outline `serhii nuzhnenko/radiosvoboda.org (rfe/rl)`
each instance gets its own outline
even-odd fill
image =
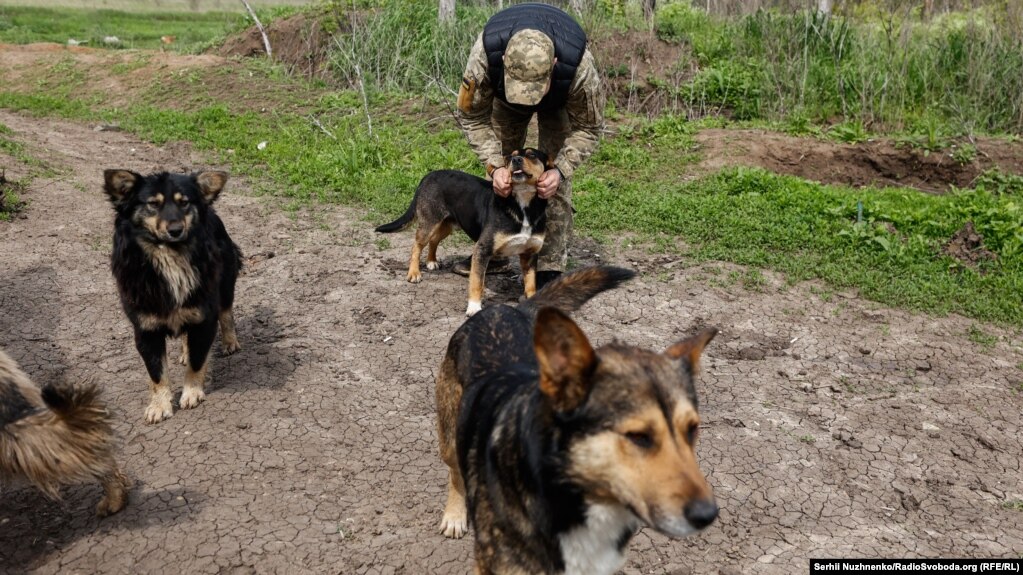
[[[927,572],[950,573],[1022,573],[1023,569],[1019,561],[986,561],[974,559],[958,560],[863,560],[859,561],[839,560],[824,561],[818,560],[811,561],[811,573],[834,572],[838,573],[857,572]]]

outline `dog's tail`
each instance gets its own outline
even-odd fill
[[[415,218],[417,202],[423,184],[421,181],[415,192],[412,200],[406,211],[395,221],[375,227],[375,231],[382,233],[393,233],[403,230],[413,222]]]
[[[24,477],[53,499],[59,498],[60,484],[97,479],[106,482],[112,476],[122,477],[113,462],[114,438],[109,414],[99,397],[99,391],[95,385],[74,386],[66,385],[48,385],[40,391],[45,405],[0,429],[0,458],[5,459],[5,470]]]
[[[541,307],[554,307],[562,311],[569,312],[577,310],[588,301],[600,293],[614,288],[635,276],[636,272],[628,269],[609,266],[593,266],[563,275],[546,285],[531,298],[525,301],[518,308],[533,317]]]
[[[73,430],[84,433],[109,436],[113,433],[108,412],[100,397],[99,389],[93,384],[78,386],[50,384],[44,387],[41,391],[43,400],[59,421]]]

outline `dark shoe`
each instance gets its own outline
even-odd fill
[[[536,288],[538,291],[546,285],[561,276],[563,272],[557,271],[538,271],[536,274]]]
[[[487,274],[507,274],[514,272],[514,267],[507,258],[493,258],[489,263],[487,269]],[[471,268],[471,256],[455,263],[452,267],[452,273],[465,277],[469,276]]]

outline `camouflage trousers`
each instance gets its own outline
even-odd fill
[[[570,182],[562,180],[555,195],[550,198],[546,213],[547,221],[544,243],[538,257],[537,271],[564,271],[567,263],[568,244],[573,222]],[[496,135],[502,146],[502,154],[507,155],[525,145],[529,124],[533,116],[533,112],[523,112],[510,106],[498,98],[494,98],[491,120]],[[562,147],[571,129],[567,112],[563,109],[537,112],[538,140],[537,148],[553,157]]]

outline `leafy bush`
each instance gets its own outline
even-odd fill
[[[683,90],[683,95],[686,101],[705,110],[711,107],[727,109],[736,119],[743,120],[761,118],[762,104],[761,99],[765,83],[765,79],[761,69],[751,62],[747,63],[725,60],[715,65],[702,69]]]

